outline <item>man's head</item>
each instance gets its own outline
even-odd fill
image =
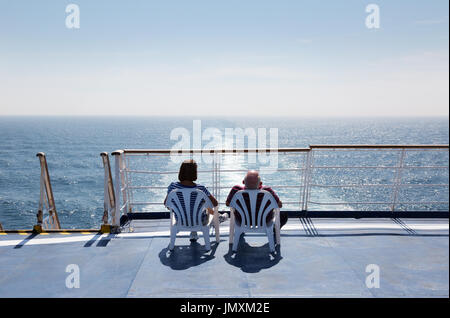
[[[244,184],[247,189],[258,189],[262,183],[258,171],[253,170],[249,170],[251,171],[248,171],[243,181]]]

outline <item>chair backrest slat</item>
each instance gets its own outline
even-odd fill
[[[266,220],[267,216],[273,209],[277,209],[278,205],[275,199],[271,193],[267,191],[263,190],[243,190],[236,192],[229,205],[238,212],[241,217],[241,226],[249,228],[256,227],[267,227]],[[258,196],[262,197],[261,198],[261,203],[257,211],[257,206]],[[248,198],[250,209],[248,212],[247,204],[245,198]]]
[[[263,223],[263,221],[262,221],[265,210],[266,209],[264,209],[266,205],[270,198],[270,197],[274,197],[271,195],[264,195],[261,201],[261,203],[259,207],[258,214],[258,221],[257,223],[260,227]],[[272,209],[269,210],[269,211],[270,212]]]
[[[182,221],[180,222],[183,224],[187,223],[186,222],[186,218],[183,205],[182,204],[177,194],[175,192],[173,196],[169,195],[167,202],[168,207],[177,215],[177,219]]]
[[[255,225],[255,222],[257,225],[256,218],[256,210],[257,196],[258,192],[256,191],[252,191],[247,194],[249,194],[250,204],[251,213],[251,217],[250,221],[251,225]]]
[[[208,208],[214,208],[210,200],[206,194],[197,188],[192,189],[186,188],[188,189],[175,189],[170,192],[165,203],[175,215],[179,224],[184,227],[193,227],[202,225],[202,213]],[[182,198],[182,201],[179,199]]]

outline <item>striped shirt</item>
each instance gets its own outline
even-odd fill
[[[210,193],[205,186],[197,184],[194,186],[190,186],[184,185],[179,182],[173,182],[168,186],[168,190],[167,193],[168,194],[175,189],[186,189],[188,188],[193,189],[195,188],[200,190],[205,193],[208,197],[211,195]]]
[[[205,186],[197,184],[194,186],[190,186],[184,185],[179,182],[172,182],[168,187],[168,189],[167,194],[176,189],[197,189],[205,193],[208,197],[212,195],[211,194],[207,189]],[[195,193],[191,193],[191,206],[189,210],[190,211],[192,211],[194,207],[193,205],[195,202],[196,197],[196,193],[194,192]],[[183,196],[181,194],[177,196],[179,200],[181,204],[186,208]],[[202,220],[203,224],[207,224],[207,215],[205,212],[202,216]],[[175,218],[177,218],[175,213]]]

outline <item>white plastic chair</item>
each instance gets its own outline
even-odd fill
[[[181,231],[202,231],[205,242],[205,246],[207,250],[211,250],[209,235],[209,229],[212,222],[214,225],[216,237],[216,242],[220,242],[218,211],[218,207],[214,207],[211,201],[205,193],[198,189],[174,189],[169,194],[166,201],[166,205],[170,210],[170,221],[171,219],[170,228],[171,238],[169,247],[170,251],[174,249],[175,242],[177,233]],[[208,221],[206,225],[203,225],[202,220],[202,214],[207,213],[208,217]],[[214,214],[212,217],[207,211],[207,208],[214,208]],[[183,199],[185,204],[184,206],[180,200],[181,196]]]
[[[263,190],[241,190],[236,193],[230,203],[231,210],[230,223],[230,241],[233,245],[232,248],[233,252],[237,251],[240,235],[245,232],[262,233],[266,233],[268,237],[270,250],[272,252],[276,251],[273,237],[274,225],[275,227],[276,244],[280,244],[280,232],[279,209],[277,202],[270,192]],[[273,219],[268,224],[266,221],[267,215],[273,210],[275,211]],[[240,225],[236,223],[234,213],[236,210],[241,217],[241,223]],[[258,211],[256,211],[257,205],[257,199],[260,192],[263,196]],[[248,209],[244,198],[244,194],[248,195],[250,206],[250,212]]]

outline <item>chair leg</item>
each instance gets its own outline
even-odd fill
[[[229,235],[229,244],[233,244],[234,240],[234,234],[235,224],[235,220],[234,209],[231,209],[230,214],[230,218]]]
[[[279,245],[280,245],[280,209],[276,209],[275,216],[276,214],[275,224],[275,228],[276,244]]]
[[[216,241],[216,243],[219,243],[220,241],[220,232],[219,219],[218,210],[218,206],[214,208],[214,215],[213,219],[215,231]]]
[[[177,232],[173,227],[172,227],[170,231],[170,235],[171,237],[169,246],[169,250],[173,250],[174,248]]]
[[[273,231],[273,227],[268,227],[267,230],[266,230],[269,242],[269,247],[271,252],[274,252],[275,250],[274,238]]]
[[[241,233],[241,232],[236,230],[235,234],[234,232],[233,242],[232,251],[235,252],[237,251],[238,246]]]
[[[209,227],[206,227],[202,230],[205,243],[205,247],[208,252],[211,249],[209,233]]]

